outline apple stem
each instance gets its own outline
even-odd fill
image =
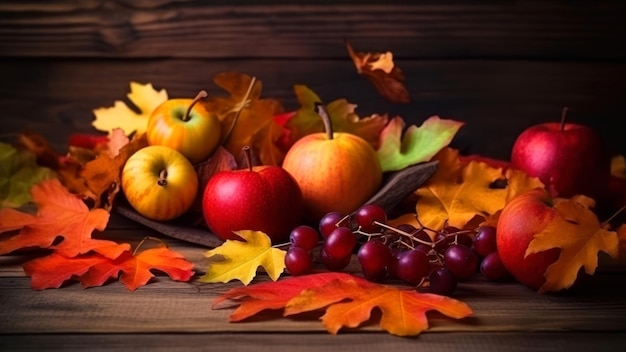
[[[159,174],[158,181],[157,179],[157,184],[160,186],[166,186],[167,184],[167,171],[166,169],[162,169]]]
[[[315,111],[322,119],[324,126],[324,128],[327,134],[329,140],[333,140],[333,133],[332,122],[325,108],[321,102],[315,102],[314,106],[315,110]]]
[[[249,146],[244,146],[242,149],[245,155],[249,171],[253,171],[252,159],[251,150]]]
[[[562,111],[561,119],[560,124],[560,130],[563,131],[564,131],[565,120],[569,109],[567,108],[569,107],[564,107]]]
[[[182,119],[184,121],[188,121],[190,117],[191,116],[189,116],[194,105],[200,101],[208,96],[208,94],[205,90],[201,90],[196,96],[186,111],[186,112]]]

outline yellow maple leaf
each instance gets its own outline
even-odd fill
[[[130,101],[139,109],[139,113],[132,109],[124,102],[119,100],[114,102],[114,106],[99,108],[92,111],[96,117],[92,124],[96,129],[110,133],[116,128],[121,128],[127,135],[134,132],[139,133],[145,132],[149,117],[156,107],[167,100],[168,96],[165,89],[160,90],[156,90],[151,83],[143,84],[135,82],[130,82],[130,93],[126,95]]]
[[[562,199],[553,206],[557,214],[544,230],[534,236],[526,251],[526,256],[554,248],[561,248],[560,255],[556,262],[548,267],[545,274],[546,281],[539,291],[543,292],[550,291],[557,291],[571,287],[576,280],[579,271],[583,266],[587,274],[593,274],[598,264],[598,253],[602,250],[614,258],[618,256],[619,246],[619,239],[617,233],[603,228],[594,212],[588,207],[589,203],[575,199]]]
[[[270,238],[264,233],[260,231],[244,230],[234,232],[245,241],[233,240],[227,240],[220,246],[206,252],[205,256],[209,258],[219,256],[221,260],[211,262],[207,271],[198,281],[208,283],[228,282],[236,279],[240,281],[245,285],[249,284],[255,276],[259,266],[265,269],[270,278],[274,281],[276,281],[285,268],[284,260],[286,252],[277,248],[272,248]]]

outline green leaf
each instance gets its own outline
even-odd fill
[[[29,151],[19,150],[8,144],[0,143],[0,207],[6,207],[17,208],[31,201],[32,201],[30,190],[33,185],[43,180],[56,177],[54,172],[48,168],[37,166],[35,155]]]
[[[360,136],[373,146],[377,148],[380,133],[386,124],[388,120],[387,116],[377,115],[373,115],[369,117],[361,118],[355,113],[356,105],[350,103],[345,99],[337,99],[324,106],[330,118],[334,132],[345,132],[354,134]],[[315,111],[314,104],[322,101],[318,95],[306,86],[302,85],[294,85],[294,91],[301,106],[297,111],[295,115],[286,123],[285,127],[291,131],[291,141],[294,142],[304,136],[313,133],[324,132],[324,126],[321,118]]]
[[[382,131],[380,135],[380,146],[377,151],[383,172],[400,170],[412,165],[428,161],[443,148],[447,146],[452,140],[458,131],[465,123],[448,119],[441,119],[437,116],[433,116],[429,118],[419,127],[412,125],[407,128],[403,136],[403,131],[405,124],[404,120],[400,117],[393,118]]]

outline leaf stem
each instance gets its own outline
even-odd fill
[[[140,248],[146,241],[151,240],[157,242],[163,246],[166,247],[168,246],[166,244],[162,239],[150,236],[146,236],[139,242],[135,248],[132,253],[132,256],[135,256]]]
[[[254,86],[256,82],[256,77],[253,76],[250,82],[246,93],[237,110],[232,122],[222,140],[220,144],[225,144],[229,138],[236,124],[243,109],[249,104],[248,100]]]

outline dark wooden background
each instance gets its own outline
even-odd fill
[[[211,79],[219,72],[233,70],[257,76],[264,83],[264,96],[282,99],[287,109],[297,108],[292,84],[307,84],[327,102],[344,97],[356,104],[361,117],[377,112],[403,116],[408,122],[418,124],[432,114],[467,122],[452,144],[465,152],[507,159],[515,137],[530,124],[558,120],[564,105],[570,108],[569,121],[588,124],[599,130],[615,154],[626,154],[626,140],[617,124],[625,118],[626,86],[626,1],[581,1],[268,1],[117,0],[53,1],[15,0],[0,2],[0,105],[1,141],[13,142],[15,133],[27,128],[42,132],[60,152],[65,150],[70,132],[91,132],[92,109],[111,105],[129,91],[129,81],[151,82],[158,88],[165,88],[171,97],[193,96],[199,89],[217,90]],[[383,99],[365,79],[357,74],[343,46],[347,38],[358,51],[393,51],[396,64],[405,72],[413,103],[406,105],[390,104]]]

